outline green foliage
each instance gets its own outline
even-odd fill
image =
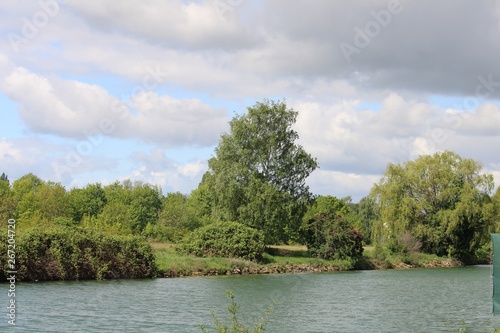
[[[355,229],[341,217],[332,213],[320,215],[310,220],[306,226],[304,232],[304,238],[309,252],[312,256],[329,260],[342,259],[357,259],[361,257],[363,253],[363,235]]]
[[[307,211],[303,219],[306,224],[312,219],[320,215],[325,214],[334,214],[338,216],[343,216],[348,213],[348,209],[345,200],[339,199],[334,196],[329,195],[325,196],[320,195],[313,200],[309,206]]]
[[[156,225],[161,208],[162,203],[161,201],[162,195],[159,187],[137,182],[133,184],[129,181],[124,181],[122,184],[116,182],[104,188],[107,204],[98,215],[95,223],[90,223],[90,226],[99,228],[104,227],[109,231],[116,232],[123,234],[141,234],[148,225]]]
[[[196,225],[206,225],[214,222],[212,215],[212,200],[209,189],[206,183],[202,181],[197,188],[192,191],[186,201],[187,208],[191,213],[191,217]]]
[[[125,235],[134,233],[133,225],[129,213],[130,206],[126,203],[116,200],[109,201],[95,220],[87,220],[83,221],[82,225],[99,230],[104,230],[110,233],[120,234]]]
[[[297,112],[287,108],[285,102],[266,101],[248,108],[248,114],[236,116],[230,121],[230,132],[222,135],[219,144],[215,150],[215,156],[209,160],[209,171],[205,174],[202,184],[207,187],[211,200],[210,204],[211,214],[215,219],[227,221],[239,221],[264,232],[267,243],[285,242],[297,236],[301,221],[311,196],[305,180],[317,166],[317,162],[299,145],[295,143],[299,136],[292,128],[297,116]]]
[[[147,231],[150,236],[162,237],[157,239],[163,241],[175,242],[175,243],[181,240],[189,233],[202,225],[202,221],[199,217],[196,207],[190,203],[189,198],[185,195],[177,192],[175,193],[169,193],[163,200],[161,212],[159,216],[158,225],[150,225]]]
[[[181,251],[198,256],[209,257],[234,257],[252,260],[257,260],[261,258],[265,247],[264,236],[260,231],[235,222],[221,222],[214,223],[198,229],[193,232],[184,239]]]
[[[349,212],[349,215],[345,217],[364,235],[364,240],[365,244],[370,244],[372,240],[372,229],[374,224],[380,219],[380,215],[379,206],[373,197],[367,196],[361,199],[358,204],[349,203],[347,204]]]
[[[155,259],[150,244],[140,238],[133,236],[122,236],[110,235],[88,230],[73,228],[53,228],[44,230],[34,229],[19,235],[16,240],[18,279],[26,281],[92,279],[137,278],[154,277],[156,273]]]
[[[68,196],[64,187],[60,183],[55,183],[48,181],[39,186],[35,195],[35,198],[41,217],[47,220],[53,220],[57,218],[71,218],[71,207]]]
[[[0,221],[6,221],[11,218],[13,218],[16,210],[16,206],[12,190],[11,189],[10,183],[6,175],[2,174],[0,178]]]
[[[107,202],[106,194],[100,183],[96,183],[94,184],[90,184],[85,187],[82,192],[83,196],[81,204],[80,210],[82,214],[90,217],[91,219],[96,217],[104,208]]]
[[[457,154],[447,151],[429,156],[422,156],[416,160],[397,165],[389,164],[383,178],[372,190],[372,195],[380,206],[380,221],[374,226],[373,237],[375,241],[397,243],[399,238],[408,231],[422,243],[422,251],[439,255],[449,255],[465,262],[475,262],[476,252],[489,240],[488,233],[491,229],[492,221],[484,210],[489,202],[489,194],[493,186],[492,175],[483,173],[480,163],[470,159],[463,159]]]
[[[35,197],[37,192],[39,188],[44,182],[38,177],[31,173],[29,173],[14,181],[12,185],[12,192],[14,201],[16,206],[15,213],[14,217],[21,220],[29,218],[35,214],[39,211],[40,207]]]
[[[162,195],[160,187],[136,183],[131,194],[131,201],[128,209],[132,225],[132,230],[138,233],[144,229],[148,223],[155,223],[157,222],[162,203],[161,200]]]
[[[240,322],[238,318],[239,305],[235,302],[234,298],[234,294],[229,290],[226,291],[227,296],[231,299],[231,303],[227,308],[230,315],[230,323],[223,323],[216,317],[214,312],[212,311],[212,316],[214,323],[215,329],[217,333],[250,333],[250,327]],[[252,333],[260,333],[264,332],[268,319],[274,305],[274,301],[268,308],[263,317],[259,321],[254,323]],[[208,333],[204,325],[200,325],[201,333]]]

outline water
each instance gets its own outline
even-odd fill
[[[317,333],[322,332],[458,332],[464,320],[469,332],[487,332],[496,326],[500,327],[500,318],[491,316],[491,282],[489,265],[460,268],[368,271],[313,274],[265,275],[139,280],[27,283],[18,283],[16,296],[17,312],[16,328],[7,324],[7,309],[3,307],[3,319],[0,323],[0,332],[174,332],[200,332],[198,325],[203,323],[211,327],[212,319],[209,312],[213,309],[218,317],[227,318],[225,309],[229,301],[224,291],[228,289],[234,290],[243,321],[250,324],[259,318],[273,299],[278,301],[272,312],[266,332],[282,333],[303,332]],[[6,297],[8,286],[0,283],[0,289],[4,287]]]

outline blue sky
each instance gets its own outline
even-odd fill
[[[23,1],[7,0],[2,5],[0,23],[0,172],[5,172],[12,181],[31,171],[43,179],[60,182],[68,188],[95,182],[107,183],[126,179],[139,180],[161,186],[165,192],[177,191],[188,193],[198,185],[222,133],[227,130],[230,119],[263,98],[286,99],[288,105],[300,112],[295,127],[300,136],[299,143],[318,160],[320,167],[308,180],[313,193],[353,197],[355,201],[366,195],[375,182],[379,181],[388,163],[399,163],[439,151],[450,150],[482,162],[485,171],[494,175],[496,185],[500,184],[500,68],[497,63],[500,58],[500,3],[496,1],[367,1],[363,2],[318,0],[312,1],[149,0],[145,1],[87,0],[53,0]]]

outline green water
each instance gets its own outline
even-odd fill
[[[305,332],[456,332],[460,329],[462,320],[467,324],[468,332],[487,332],[496,326],[500,327],[500,317],[491,317],[491,289],[490,266],[476,266],[463,268],[371,271],[316,274],[241,276],[140,280],[28,283],[18,284],[16,293],[17,315],[16,328],[7,324],[7,311],[5,305],[0,326],[0,332],[198,332],[198,323],[211,324],[210,309],[223,318],[228,301],[224,291],[230,289],[234,291],[244,321],[248,323],[260,317],[272,300],[279,302],[274,309],[266,332],[282,333]],[[4,288],[6,300],[8,286],[0,283],[0,288]]]

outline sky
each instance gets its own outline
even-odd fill
[[[449,150],[482,163],[484,170],[494,176],[496,187],[500,182],[500,0],[345,1],[317,0],[85,0],[1,0],[0,15],[0,170],[13,180],[31,172],[43,179],[59,182],[69,189],[97,182],[104,184],[129,179],[160,185],[165,193],[177,191],[187,194],[198,185],[222,133],[229,131],[228,122],[258,101],[266,99],[284,100],[299,114],[294,128],[299,134],[298,143],[318,161],[320,167],[307,179],[312,193],[340,197],[351,196],[355,202],[366,195],[383,174],[388,163],[402,163],[426,154]]]

